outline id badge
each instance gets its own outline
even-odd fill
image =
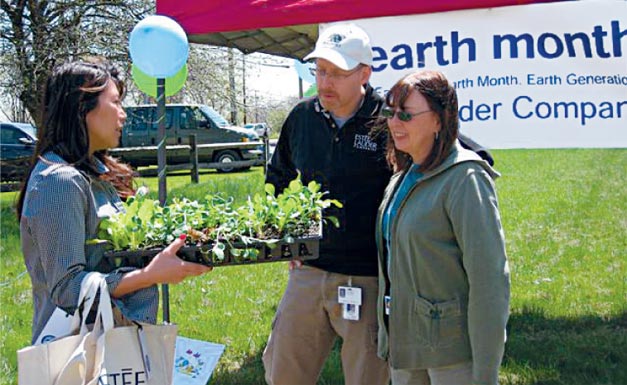
[[[338,286],[338,303],[342,304],[342,315],[343,319],[350,320],[358,321],[360,316],[360,307],[362,303],[362,289],[358,287],[348,286]]]
[[[390,311],[391,297],[386,295],[385,297],[384,295],[384,305],[385,315],[390,315]]]
[[[360,316],[360,306],[358,305],[351,304],[347,303],[343,303],[345,304],[342,304],[342,315],[343,319],[349,320],[358,321]]]
[[[346,286],[338,286],[338,303],[343,304],[348,304],[360,306],[362,305],[362,289],[358,287]]]

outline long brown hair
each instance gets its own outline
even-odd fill
[[[49,151],[54,152],[70,164],[91,176],[110,181],[116,188],[122,199],[133,194],[133,170],[128,166],[120,163],[103,151],[94,152],[94,156],[102,162],[110,171],[104,174],[99,174],[94,159],[89,156],[89,137],[86,122],[87,113],[96,108],[99,96],[110,81],[114,82],[121,96],[125,94],[125,87],[118,70],[103,59],[65,63],[55,68],[46,83],[41,113],[42,126],[38,130],[38,141],[19,195],[17,207],[18,220],[21,217],[27,183],[34,168],[41,155]]]
[[[458,102],[455,90],[452,85],[441,72],[424,70],[407,75],[400,79],[390,90],[386,96],[386,103],[388,107],[402,109],[412,90],[419,92],[426,100],[431,110],[437,114],[441,127],[440,131],[428,156],[420,166],[419,171],[423,173],[432,170],[441,164],[448,155],[458,135]],[[386,154],[388,161],[395,171],[401,170],[411,165],[411,157],[406,153],[395,148],[393,139],[389,137],[389,129],[386,118],[382,118],[378,125],[388,133],[387,149]]]

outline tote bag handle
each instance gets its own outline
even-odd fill
[[[93,305],[98,294],[98,290],[100,287],[100,281],[105,279],[101,273],[95,272],[89,272],[83,279],[81,283],[81,289],[79,295],[78,305],[72,319],[71,330],[78,330],[80,326],[79,334],[83,335],[87,333],[86,321]],[[83,310],[80,314],[81,305]]]
[[[100,372],[104,358],[99,349],[100,340],[104,338],[105,332],[112,329],[114,325],[113,315],[110,296],[104,275],[97,273],[90,273],[83,281],[85,284],[81,286],[81,292],[80,296],[85,300],[85,304],[83,308],[82,317],[77,316],[81,312],[77,308],[73,322],[77,322],[80,318],[80,331],[79,335],[82,339],[61,370],[55,382],[55,385],[65,385],[67,382],[66,378],[71,378],[75,384],[79,376],[81,385],[87,382],[97,384],[98,380],[97,376]],[[99,298],[98,305],[94,327],[91,332],[86,328],[87,317],[95,301],[97,295]],[[96,345],[95,362],[92,373],[86,373],[87,368],[91,367],[87,361],[87,351],[94,344]]]

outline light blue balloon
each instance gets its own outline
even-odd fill
[[[315,64],[312,62],[303,63],[297,59],[294,59],[294,65],[299,77],[304,81],[311,84],[315,84],[315,76],[311,74],[310,69],[315,67]]]
[[[169,17],[158,15],[153,15],[145,18],[135,26],[130,34],[129,43],[129,48],[132,61],[143,73],[155,78],[168,78],[176,74],[186,63],[189,51],[189,47],[186,33],[178,23]]]

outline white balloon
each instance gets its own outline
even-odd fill
[[[315,84],[315,76],[311,73],[311,69],[315,67],[315,64],[312,62],[308,62],[304,63],[298,60],[299,59],[294,59],[294,65],[299,77],[304,81],[311,84]]]
[[[135,26],[130,34],[129,43],[129,48],[132,61],[143,73],[155,78],[167,78],[176,74],[186,62],[189,54],[189,46],[186,34],[182,27],[175,21],[168,17],[160,15],[153,15],[145,18]]]

